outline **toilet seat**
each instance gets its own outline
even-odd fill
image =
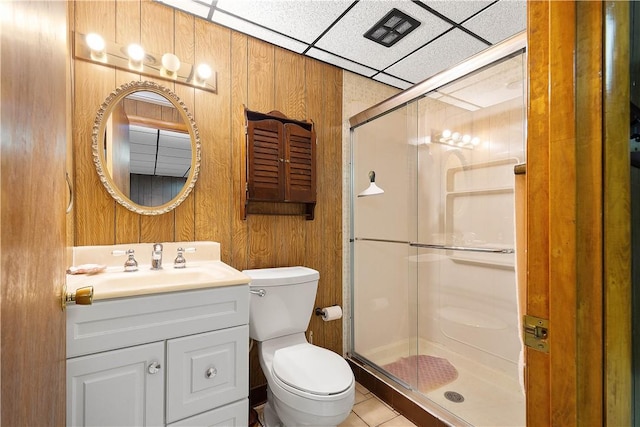
[[[274,354],[272,366],[272,372],[275,379],[287,386],[293,392],[297,394],[310,394],[320,396],[329,396],[342,393],[352,386],[353,374],[347,362],[339,355],[329,350],[305,343],[278,349]]]

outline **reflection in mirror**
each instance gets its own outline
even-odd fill
[[[200,153],[199,135],[194,121],[182,102],[171,91],[152,82],[131,82],[114,91],[99,110],[94,129],[94,161],[101,180],[111,195],[121,204],[134,212],[151,215],[165,213],[176,207],[187,197],[194,185],[199,169]]]

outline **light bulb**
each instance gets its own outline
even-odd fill
[[[90,33],[86,35],[85,40],[89,48],[94,52],[99,54],[103,52],[105,48],[105,42],[103,38],[99,34],[95,33]]]
[[[212,73],[211,67],[206,64],[199,64],[196,70],[197,77],[198,77],[200,81],[204,82],[206,80],[211,77]]]
[[[467,134],[464,134],[462,138],[462,142],[466,144],[470,142],[471,140],[471,136]]]
[[[451,135],[453,140],[456,141],[460,138],[460,134],[457,132],[455,132]]]
[[[144,59],[145,55],[145,52],[143,48],[139,45],[134,43],[135,44],[130,44],[127,49],[127,52],[130,59],[135,62],[140,62]]]
[[[481,140],[477,137],[475,137],[471,139],[471,144],[475,146],[479,145],[480,141]]]
[[[445,129],[444,131],[443,129],[442,136],[445,138],[449,138],[451,135],[451,131],[449,129]]]
[[[161,61],[163,68],[169,72],[174,73],[180,69],[181,63],[178,57],[171,53],[166,53],[162,56]]]

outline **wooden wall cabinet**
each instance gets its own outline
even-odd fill
[[[316,136],[313,122],[294,120],[277,111],[261,113],[245,109],[246,125],[246,184],[245,207],[243,218],[249,213],[276,214],[276,215],[303,214],[309,220],[313,220],[316,201],[316,174],[315,170],[316,154]],[[277,205],[270,210],[252,210],[248,207],[253,203],[263,203],[261,202],[294,203],[303,205],[303,210],[278,209]]]

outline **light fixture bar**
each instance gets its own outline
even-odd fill
[[[163,65],[161,57],[165,56],[165,66],[167,62],[167,56],[148,52],[144,53],[143,59],[137,63],[130,58],[127,54],[128,45],[121,45],[105,40],[102,52],[93,51],[87,43],[85,34],[76,32],[74,39],[74,56],[79,59],[102,65],[111,66],[115,68],[169,81],[181,83],[211,92],[217,93],[217,74],[208,66],[202,68],[208,68],[209,76],[197,72],[198,68],[206,64],[195,65],[183,62],[173,55],[169,58],[170,68],[178,67],[174,70],[168,70]]]

